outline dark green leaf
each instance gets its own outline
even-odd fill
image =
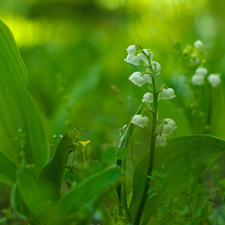
[[[99,164],[100,171],[104,170],[107,166],[106,162],[103,161],[102,160]]]
[[[0,153],[0,181],[11,185],[15,184],[16,180],[16,165],[10,160],[1,152]]]
[[[114,147],[109,147],[106,149],[106,153],[111,156],[115,158],[115,152],[116,152]]]
[[[106,153],[102,153],[102,157],[106,159],[105,161],[109,163],[116,163],[116,159],[110,155]]]
[[[185,204],[189,207],[191,204],[193,200],[193,197],[191,197],[186,199],[185,200]]]
[[[119,147],[116,157],[116,159],[123,159],[127,157],[128,152],[128,148],[124,147],[120,148]]]
[[[59,198],[62,179],[68,162],[69,157],[69,153],[71,149],[70,147],[73,143],[71,138],[66,134],[64,136],[58,145],[55,153],[53,158],[52,159],[41,171],[38,177],[38,181],[39,185],[44,187],[47,192],[46,197],[49,199],[55,199]]]
[[[116,187],[116,186],[120,180],[121,174],[119,168],[110,168],[93,175],[65,194],[62,197],[58,202],[54,210],[54,215],[52,218],[52,224],[57,225],[65,224],[69,224],[73,221],[76,225],[85,224],[91,216],[98,206],[102,200],[112,189]]]
[[[147,198],[145,205],[144,211],[140,225],[145,225],[156,208],[162,203],[160,199],[165,199],[173,196],[183,191],[200,178],[215,161],[219,157],[225,152],[225,143],[224,141],[214,137],[205,135],[194,135],[192,136],[186,136],[168,139],[166,146],[157,148],[155,152],[154,169],[160,173],[168,175],[161,180],[163,187],[167,187],[161,190],[161,194],[153,197],[151,199]],[[133,199],[129,209],[132,221],[136,218],[136,213],[139,206],[146,178],[149,161],[149,150],[139,162],[134,172],[133,191]]]

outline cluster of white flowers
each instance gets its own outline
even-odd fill
[[[126,49],[128,54],[125,61],[134,65],[138,66],[142,63],[145,68],[144,72],[142,73],[138,71],[133,73],[129,78],[131,82],[140,87],[146,83],[151,84],[153,79],[155,75],[160,75],[161,66],[159,63],[152,60],[154,55],[149,49],[137,50],[136,45],[131,45]],[[155,147],[162,146],[166,146],[166,136],[170,135],[173,131],[173,130],[177,128],[175,123],[171,118],[167,118],[158,126],[157,131],[155,143]],[[146,116],[138,114],[132,117],[131,123],[132,123],[142,128],[147,127],[150,119]],[[172,88],[163,88],[156,94],[158,95],[157,99],[158,101],[162,99],[167,100],[176,97]],[[146,92],[143,97],[142,102],[150,103],[154,103],[154,94],[151,92]]]
[[[160,132],[157,136],[155,142],[155,147],[164,146],[166,145],[166,136],[171,135],[174,129],[175,130],[177,128],[176,124],[172,119],[168,118],[163,121],[163,126],[161,131]]]
[[[140,87],[146,83],[147,83],[151,84],[152,82],[151,76],[152,74],[151,70],[149,69],[150,63],[155,75],[156,75],[160,74],[161,66],[159,63],[152,60],[154,55],[150,50],[151,49],[143,49],[144,53],[138,49],[138,52],[135,45],[131,45],[126,49],[128,54],[126,59],[124,59],[127,63],[134,64],[132,65],[139,66],[141,61],[145,67],[145,71],[142,73],[138,71],[133,73],[129,78],[130,81],[136,85]]]
[[[207,73],[207,70],[203,67],[198,67],[200,68],[196,69],[195,74],[193,75],[191,80],[192,80],[193,85],[203,85],[204,83],[205,77]],[[207,78],[210,84],[214,87],[218,86],[219,85],[221,81],[220,80],[220,75],[216,74],[212,74],[207,77]],[[202,42],[199,40],[197,40],[194,44],[195,50],[200,51],[202,51],[204,46]],[[199,58],[197,58],[195,53],[192,53],[193,57],[191,59],[191,63],[194,65],[199,63],[200,62]]]

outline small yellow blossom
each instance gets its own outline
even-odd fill
[[[81,147],[81,148],[83,152],[85,151],[85,147],[89,142],[90,144],[90,140],[86,140],[88,141],[79,141],[79,144],[83,145]]]

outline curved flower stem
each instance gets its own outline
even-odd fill
[[[153,101],[154,107],[153,117],[152,130],[151,139],[150,154],[150,158],[148,170],[147,176],[148,174],[150,177],[153,169],[154,156],[155,144],[155,140],[156,136],[155,135],[157,120],[157,101],[158,95],[156,90],[154,77],[154,75],[152,79],[153,89],[153,95],[154,103]],[[148,188],[149,190],[149,185],[147,177],[146,176],[146,180],[143,194],[141,200],[136,216],[134,223],[134,225],[139,225],[141,220],[142,213],[144,209],[145,203],[147,198]],[[151,63],[150,64],[151,66]]]

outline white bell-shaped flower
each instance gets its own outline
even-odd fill
[[[148,126],[149,119],[148,118],[148,117],[140,115],[137,115],[133,116],[133,117],[131,121],[131,123],[132,123],[139,126],[139,127],[143,128],[147,126]]]
[[[146,92],[148,93],[145,93],[143,97],[142,102],[146,102],[151,103],[153,102],[153,94],[150,92]]]
[[[155,148],[160,147],[158,146],[163,146],[163,148],[166,144],[166,136],[162,134],[161,135],[157,135],[156,139],[155,140]]]
[[[145,77],[143,77],[141,72],[134,72],[129,78],[130,81],[136,85],[140,87],[147,82]]]
[[[135,45],[131,45],[126,49],[128,54],[126,59],[123,59],[128,63],[130,63],[134,65],[138,66],[140,65],[140,61],[139,57],[138,57],[135,55],[134,55],[136,52],[136,47]]]
[[[142,76],[146,79],[146,83],[152,84],[150,83],[152,83],[152,79],[150,75],[151,74],[143,74]]]
[[[160,74],[161,66],[158,62],[153,61],[151,62],[154,74],[156,75]]]
[[[159,93],[158,100],[162,99],[169,100],[167,99],[171,99],[177,96],[174,94],[174,90],[172,88],[168,88],[168,89],[163,88],[163,90]]]
[[[152,83],[152,80],[150,75],[148,74],[143,74],[140,72],[134,72],[129,78],[130,81],[136,85],[140,87],[144,84],[148,82],[148,83]]]
[[[123,60],[126,61],[128,63],[138,66],[140,65],[140,60],[137,56],[133,55],[127,55],[127,58]]]
[[[214,87],[218,86],[219,85],[221,81],[219,75],[215,74],[211,74],[210,76],[209,74],[208,80],[210,84]]]
[[[200,85],[204,84],[204,77],[206,76],[199,74],[195,74],[192,78],[192,84],[195,85]]]
[[[134,55],[136,51],[136,46],[135,45],[131,45],[126,49],[129,56],[130,55]]]
[[[172,119],[168,118],[164,120],[163,130],[162,128],[163,133],[167,136],[171,134],[172,134],[173,130],[175,130],[177,128],[176,124]]]
[[[204,77],[207,73],[207,70],[203,67],[199,67],[201,68],[196,69],[195,74],[198,75],[204,75]]]
[[[203,43],[199,40],[197,40],[194,44],[195,49],[202,50],[204,46]]]

